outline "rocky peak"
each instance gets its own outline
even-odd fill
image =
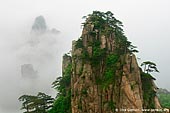
[[[42,33],[46,31],[47,29],[47,27],[45,19],[43,16],[38,16],[37,18],[36,16],[34,23],[32,27],[32,31],[39,33]]]
[[[71,105],[72,113],[107,113],[122,112],[126,112],[125,110],[131,109],[134,110],[133,113],[142,113],[142,108],[161,108],[158,100],[156,96],[156,87],[154,83],[153,78],[150,74],[143,73],[137,63],[136,57],[133,53],[135,50],[133,45],[127,39],[123,32],[122,23],[114,17],[111,12],[102,13],[104,12],[94,11],[93,14],[89,15],[86,19],[82,33],[81,37],[77,41],[73,41],[72,50],[71,63],[70,60],[66,60],[66,61],[72,65],[71,82]]]
[[[70,56],[67,54],[66,53],[63,57],[62,68],[62,73],[63,71],[62,75],[65,76],[67,74],[64,74],[68,72],[66,72],[72,61],[71,56]]]
[[[53,34],[57,34],[61,31],[58,31],[56,28],[48,29],[45,18],[43,16],[40,16],[36,17],[34,22],[32,26],[31,33],[38,35],[39,35],[46,33]]]
[[[35,71],[32,64],[24,64],[22,65],[21,66],[21,73],[22,77],[27,78],[36,78],[38,73],[36,70]]]

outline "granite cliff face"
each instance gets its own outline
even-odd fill
[[[71,105],[72,113],[104,113],[127,112],[123,110],[133,109],[133,113],[142,113],[142,108],[150,109],[151,108],[161,108],[158,100],[156,96],[156,92],[157,88],[153,81],[155,79],[148,74],[144,73],[138,65],[135,55],[132,53],[135,51],[133,47],[129,50],[130,43],[126,38],[122,32],[120,27],[122,23],[114,18],[111,12],[102,13],[95,11],[93,14],[86,18],[86,22],[85,22],[81,37],[77,41],[73,41],[72,49],[72,53],[71,57],[66,55],[63,60],[63,69],[64,71],[68,64],[72,64],[71,85]],[[103,17],[107,19],[103,19],[102,15],[106,15]],[[113,21],[115,23],[108,24]]]

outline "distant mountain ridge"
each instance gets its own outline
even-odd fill
[[[164,94],[170,94],[170,90],[169,92],[168,90],[163,88],[159,88],[157,92],[159,94],[163,93]]]
[[[157,92],[157,93],[161,106],[165,108],[170,108],[170,91],[166,90],[168,89],[159,88]]]

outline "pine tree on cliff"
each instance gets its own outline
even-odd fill
[[[45,94],[45,93],[40,92],[36,95],[38,96],[28,95],[23,95],[19,97],[19,101],[20,101],[24,102],[22,103],[22,107],[21,109],[26,111],[23,113],[47,113],[48,110],[52,108],[52,106],[54,99],[50,96]]]
[[[53,108],[47,112],[50,113],[71,113],[71,71],[72,67],[71,63],[69,63],[65,68],[63,71],[63,73],[62,77],[58,77],[52,84],[52,87],[57,91],[57,95],[53,105]],[[70,58],[70,57],[72,57],[67,54],[66,54],[62,57],[64,58],[68,58],[70,62]]]
[[[149,72],[159,72],[156,66],[156,64],[150,61],[146,61],[142,63],[141,66],[144,66],[144,73],[145,71],[148,75]]]

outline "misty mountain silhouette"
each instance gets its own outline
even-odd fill
[[[44,17],[43,16],[40,16],[36,17],[33,25],[32,26],[32,31],[38,33],[42,33],[46,32],[47,28],[46,22]]]

